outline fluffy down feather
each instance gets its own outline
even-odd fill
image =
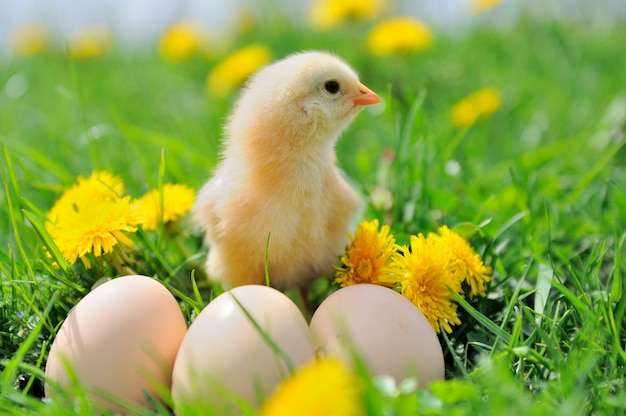
[[[279,289],[304,286],[316,277],[328,275],[347,243],[346,233],[360,202],[359,196],[343,178],[335,163],[334,146],[339,136],[364,106],[380,102],[380,97],[359,82],[354,71],[338,57],[324,52],[304,52],[289,56],[261,69],[248,81],[227,122],[221,161],[212,177],[200,190],[192,212],[195,222],[204,230],[209,251],[206,267],[209,276],[227,287],[265,283],[264,266],[267,240],[269,235],[268,265],[271,285]]]

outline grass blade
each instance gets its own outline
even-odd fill
[[[457,302],[475,319],[483,326],[500,339],[502,339],[507,345],[511,345],[511,335],[505,331],[499,326],[492,321],[487,317],[474,308],[460,295],[454,291],[450,290],[450,291]]]
[[[540,326],[545,307],[548,300],[554,273],[553,269],[548,265],[544,263],[539,263],[539,269],[534,297],[534,310],[537,315],[535,316],[536,324]]]
[[[626,143],[626,139],[622,138],[618,141],[613,143],[598,159],[591,169],[587,169],[587,174],[583,176],[583,178],[578,181],[577,187],[573,190],[568,199],[569,204],[574,203],[582,193],[605,168]]]
[[[29,277],[34,278],[35,274],[30,261],[30,256],[27,255],[22,242],[21,234],[19,230],[15,213],[17,209],[14,204],[7,176],[5,172],[4,164],[0,164],[0,173],[1,171],[5,191],[7,202],[9,218],[13,231],[13,237],[22,261],[25,264]]]
[[[21,210],[24,216],[31,224],[42,242],[56,263],[63,271],[67,271],[70,267],[70,265],[58,248],[56,244],[47,231],[43,223],[37,216],[30,212],[25,210]]]
[[[5,365],[3,370],[0,374],[0,386],[3,386],[0,390],[0,398],[4,391],[9,391],[13,389],[13,385],[17,376],[17,371],[23,359],[37,340],[45,322],[45,317],[47,317],[53,305],[58,297],[58,292],[55,292],[49,301],[45,311],[43,311],[42,316],[26,338],[19,347],[14,355]]]
[[[257,321],[252,315],[239,300],[232,291],[229,293],[240,308],[246,317],[269,347],[270,347],[277,358],[281,358],[288,370],[289,374],[292,374],[294,372],[295,368],[289,357],[271,337],[269,333],[263,329]],[[279,370],[283,370],[282,369],[279,365]]]

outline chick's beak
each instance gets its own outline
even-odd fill
[[[359,94],[353,98],[354,105],[368,105],[380,103],[381,101],[380,97],[374,92],[364,85],[359,82]]]

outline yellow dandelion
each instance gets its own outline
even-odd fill
[[[99,25],[95,26],[84,28],[73,33],[68,39],[68,45],[70,53],[74,59],[85,59],[102,55],[110,49],[112,44],[112,38],[109,30],[104,26]]]
[[[470,298],[477,296],[486,296],[486,284],[493,279],[491,276],[492,271],[491,267],[485,266],[479,256],[465,239],[445,226],[438,228],[438,234],[430,234],[429,238],[437,239],[449,249],[453,256],[453,260],[452,264],[454,271],[462,282],[464,281],[470,286]]]
[[[471,9],[475,12],[480,13],[484,12],[502,3],[502,0],[470,0],[470,5]]]
[[[90,267],[89,256],[99,257],[105,254],[111,253],[118,242],[131,247],[132,242],[125,233],[135,232],[142,219],[138,204],[127,196],[122,198],[100,199],[87,199],[79,205],[59,213],[56,223],[47,222],[47,230],[68,262],[73,265],[80,258],[88,269]]]
[[[433,239],[427,239],[421,234],[416,236],[411,236],[410,247],[404,246],[400,247],[398,252],[394,253],[389,269],[392,274],[385,276],[385,280],[400,284],[401,293],[415,304],[426,317],[435,331],[440,333],[440,325],[449,333],[453,332],[450,325],[457,325],[461,323],[456,312],[457,306],[448,288],[458,293],[462,293],[461,283],[452,269],[451,251]]]
[[[77,179],[77,184],[66,190],[53,206],[46,216],[54,224],[69,211],[75,210],[79,207],[93,200],[109,200],[116,199],[124,193],[124,184],[121,178],[105,171],[95,171],[87,178],[80,176]]]
[[[194,191],[190,188],[181,184],[168,184],[163,185],[162,194],[159,189],[152,190],[139,199],[144,221],[141,226],[145,230],[151,230],[156,229],[159,223],[169,223],[177,220],[187,213],[193,204],[195,197]]]
[[[168,28],[161,38],[159,44],[159,51],[161,56],[166,59],[176,61],[187,59],[196,54],[205,50],[209,37],[207,31],[197,23],[192,21],[186,20],[177,23]]]
[[[312,25],[319,30],[328,30],[342,25],[349,21],[367,21],[379,16],[386,10],[388,1],[382,0],[317,0],[313,2],[310,12],[310,20]]]
[[[347,248],[341,259],[342,263],[342,267],[336,267],[336,275],[335,282],[341,285],[342,287],[361,283],[366,283],[383,284],[380,279],[384,273],[396,248],[395,240],[393,236],[389,234],[389,225],[383,225],[379,232],[379,224],[378,220],[362,222],[358,227],[355,233],[351,238],[351,243]]]
[[[433,35],[429,27],[422,22],[416,19],[408,17],[399,17],[386,20],[374,26],[367,36],[367,46],[370,52],[375,55],[380,56],[418,52],[426,49],[433,43]]]
[[[464,98],[453,106],[451,112],[452,123],[458,128],[465,128],[470,126],[475,123],[478,119],[488,117],[494,113],[501,106],[502,100],[501,96],[498,90],[494,88],[485,88],[479,90]]]
[[[217,97],[224,97],[231,93],[237,88],[251,75],[261,67],[269,63],[272,57],[272,52],[267,46],[260,44],[252,44],[237,50],[225,58],[214,67],[207,77],[206,85],[210,94]]]
[[[42,53],[48,45],[49,41],[49,35],[46,29],[41,24],[34,22],[33,22],[20,25],[14,32],[12,36],[12,47],[15,52],[20,55],[34,55]]]
[[[302,368],[290,378],[282,382],[274,393],[262,406],[259,412],[259,416],[289,416],[293,415],[308,416],[356,416],[364,414],[361,402],[361,387],[360,380],[349,372],[340,361],[332,359],[322,359],[314,362]]]

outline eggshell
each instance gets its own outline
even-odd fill
[[[322,356],[335,356],[349,365],[353,365],[353,353],[357,353],[374,376],[383,375],[391,375],[398,383],[407,377],[417,377],[420,386],[425,388],[430,381],[444,378],[444,363],[442,350],[436,335],[426,318],[412,302],[393,290],[382,286],[367,284],[358,284],[340,289],[323,301],[311,319],[310,328],[318,354]]]
[[[295,304],[284,294],[272,288],[258,285],[248,285],[235,288],[218,296],[208,304],[191,325],[178,353],[174,367],[172,391],[175,412],[180,413],[191,405],[195,411],[207,414],[209,409],[217,414],[236,412],[237,406],[232,403],[232,397],[239,397],[253,406],[258,405],[263,398],[268,396],[282,379],[289,375],[290,368],[295,369],[315,358],[314,349],[306,321]],[[264,330],[282,353],[277,353],[263,336],[250,318]]]
[[[156,384],[169,388],[174,360],[180,344],[186,332],[185,320],[175,298],[161,283],[149,277],[134,275],[117,278],[100,285],[87,295],[73,308],[60,328],[52,345],[46,366],[45,375],[66,388],[72,386],[66,364],[70,365],[79,382],[96,404],[114,412],[124,413],[124,409],[112,397],[143,406],[148,405],[144,392],[154,395],[155,391],[151,386]],[[49,383],[45,387],[46,396],[54,397],[57,392]]]

